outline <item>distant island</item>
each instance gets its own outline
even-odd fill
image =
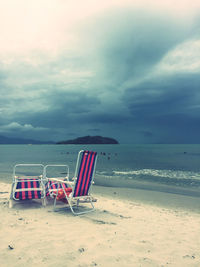
[[[30,139],[26,139],[14,137],[7,137],[0,135],[0,145],[3,144],[44,144],[118,144],[118,141],[112,138],[99,136],[89,136],[79,137],[75,139],[63,141],[56,142],[48,141],[42,141]]]
[[[85,136],[83,137],[79,137],[75,139],[70,140],[62,141],[57,142],[57,144],[119,144],[118,141],[112,138],[99,136]]]

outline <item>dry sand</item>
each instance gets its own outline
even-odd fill
[[[11,187],[7,184],[0,184],[0,210],[1,214],[0,229],[0,267],[25,266],[98,266],[108,267],[117,266],[154,266],[177,266],[182,267],[187,266],[200,266],[200,214],[198,210],[194,211],[187,209],[171,207],[149,203],[133,197],[136,192],[141,195],[139,190],[112,188],[94,187],[94,195],[99,200],[95,203],[96,211],[83,216],[74,216],[69,209],[61,205],[54,210],[51,202],[44,209],[39,202],[34,202],[30,201],[23,204],[17,204],[11,209],[8,208],[8,192]],[[170,193],[166,198],[170,198]],[[199,201],[198,197],[195,201]]]

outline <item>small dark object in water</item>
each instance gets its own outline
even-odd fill
[[[184,152],[184,154],[187,154],[187,152]]]

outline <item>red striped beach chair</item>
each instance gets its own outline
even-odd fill
[[[50,173],[52,172],[47,170],[50,169],[50,171],[52,166],[53,168],[53,170],[57,169],[57,170],[62,168],[62,169],[64,168],[66,172],[66,176],[64,177],[57,177],[55,178],[64,181],[68,179],[69,177],[69,166],[67,165],[46,165],[44,168],[44,174],[46,182],[45,189],[46,187],[46,194],[47,198],[49,195],[51,198],[55,198],[57,191],[58,190],[62,189],[62,188],[61,184],[56,181],[53,177],[49,177],[49,171]],[[63,186],[66,191],[68,187],[65,183]]]
[[[59,184],[61,185],[63,194],[65,199],[71,210],[74,215],[78,215],[90,212],[94,210],[95,209],[93,203],[93,202],[97,200],[93,198],[90,193],[91,187],[93,182],[96,164],[97,157],[97,153],[92,151],[85,151],[81,150],[78,155],[77,161],[74,178],[73,177],[73,182],[69,181],[68,176],[66,180],[66,181],[54,178],[55,179],[51,179],[51,181],[55,181]],[[92,208],[88,208],[81,211],[79,205],[81,203],[90,203],[91,207]],[[56,206],[56,202],[58,198],[59,189],[57,189],[56,197],[55,198],[54,202],[54,206]],[[65,185],[69,186],[69,187],[66,191],[65,186]]]
[[[62,188],[61,184],[56,182],[57,181],[52,181],[49,179],[55,179],[53,178],[48,178],[49,180],[46,184],[45,189],[46,187],[46,194],[47,198],[49,196],[54,198],[57,192],[57,189],[62,189]],[[65,183],[64,185],[64,189],[67,189],[68,187]]]
[[[18,164],[14,166],[13,171],[13,181],[12,183],[9,204],[10,209],[13,205],[13,200],[16,201],[24,200],[41,199],[42,201],[42,205],[45,206],[46,204],[45,184],[44,179],[44,166],[41,164]],[[19,169],[20,167],[23,168],[35,168],[39,169],[40,174],[37,176],[29,176],[16,175],[16,169],[20,170]]]

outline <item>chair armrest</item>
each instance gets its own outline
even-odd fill
[[[64,180],[56,178],[47,178],[48,180],[53,181],[59,183],[66,183],[64,184],[74,185],[74,182],[69,181],[68,179],[66,180]]]

